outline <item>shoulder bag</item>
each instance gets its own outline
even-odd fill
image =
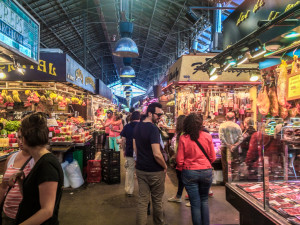
[[[5,195],[4,196],[3,200],[0,206],[0,225],[2,225],[2,214],[4,206],[5,201],[7,196],[9,192],[13,187],[11,187],[13,186],[9,187]],[[23,165],[20,169],[20,171],[23,171],[26,166],[32,158],[31,156]]]
[[[204,151],[204,147],[200,144],[201,143],[197,140],[195,141],[198,146],[209,162],[211,166],[212,165],[208,156],[205,150]]]

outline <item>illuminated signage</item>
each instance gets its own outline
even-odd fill
[[[248,18],[249,18],[250,12],[250,11],[249,9],[246,13],[242,12],[240,15],[238,20],[237,21],[236,25],[238,26],[244,21]]]
[[[0,45],[8,50],[7,46],[11,48],[8,49],[23,57],[28,58],[37,63],[39,60],[39,47],[40,27],[39,23],[20,5],[16,1],[12,0],[0,0]]]
[[[256,13],[259,9],[265,5],[265,4],[264,0],[258,0],[253,9],[253,13]]]
[[[287,99],[288,101],[291,100],[299,99],[300,97],[300,73],[299,75],[291,76],[288,79],[288,84],[287,95]]]
[[[80,80],[83,85],[83,75],[81,70],[79,69],[78,68],[75,72],[75,81],[78,80]]]

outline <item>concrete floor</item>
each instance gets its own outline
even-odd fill
[[[59,217],[60,224],[65,225],[135,225],[136,208],[138,197],[137,181],[135,186],[134,197],[127,197],[124,193],[124,169],[122,165],[121,169],[122,179],[121,184],[112,185],[108,185],[104,183],[90,184],[75,190],[65,190],[60,204]],[[167,201],[168,198],[173,196],[176,192],[177,188],[176,186],[177,182],[175,171],[171,169],[167,172],[164,200],[165,222],[169,225],[192,225],[190,208],[185,206],[186,201],[179,203],[171,203]],[[209,199],[210,215],[210,220],[211,224],[239,224],[239,216],[238,211],[233,208],[225,199],[225,190],[224,186],[213,186],[214,197]],[[148,221],[148,225],[152,225],[152,216],[149,216]]]

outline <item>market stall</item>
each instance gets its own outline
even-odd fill
[[[4,133],[1,139],[3,143],[1,154],[1,159],[5,160],[10,153],[18,149],[16,141],[16,132],[19,126],[21,117],[28,112],[43,112],[47,114],[49,118],[49,142],[51,150],[58,155],[60,161],[77,159],[82,170],[85,168],[89,159],[94,159],[95,151],[95,144],[93,140],[94,126],[95,108],[101,107],[106,108],[110,107],[112,98],[110,90],[101,82],[97,80],[70,57],[67,54],[61,53],[40,53],[41,58],[39,65],[22,66],[23,70],[22,74],[17,72],[17,68],[12,65],[2,65],[0,68],[5,75],[0,83],[0,105],[1,109],[0,114],[1,120],[4,126],[4,130],[9,132],[8,136]]]
[[[259,63],[262,84],[258,87],[257,105],[257,132],[252,135],[244,163],[239,163],[231,157],[231,152],[227,149],[228,175],[228,182],[226,186],[226,198],[240,213],[240,224],[255,224],[258,220],[260,224],[300,224],[299,190],[300,166],[299,117],[300,113],[299,108],[299,64],[298,60],[299,52],[297,48],[299,44],[299,20],[296,12],[300,11],[300,5],[292,1],[265,1],[263,5],[253,1],[247,1],[240,5],[228,18],[224,23],[224,45],[226,50],[202,64],[197,66],[197,70],[206,71],[214,64],[222,63],[228,59],[233,60],[235,55],[240,55],[232,65],[226,64],[234,68],[238,63],[246,61],[253,63]],[[247,17],[242,16],[248,11]],[[233,32],[239,35],[232,35]]]
[[[239,75],[236,76],[230,72],[226,72],[221,75],[218,75],[215,81],[210,80],[210,75],[202,71],[194,73],[195,64],[203,63],[208,58],[215,56],[215,54],[200,54],[196,55],[187,55],[183,56],[175,62],[169,70],[168,77],[168,85],[162,89],[163,94],[160,98],[160,102],[166,102],[168,121],[176,121],[177,116],[193,113],[201,114],[204,119],[205,126],[212,135],[217,157],[214,167],[217,172],[218,182],[222,180],[221,173],[222,168],[220,161],[221,156],[220,149],[220,141],[218,136],[219,126],[224,120],[227,112],[232,111],[236,113],[237,120],[241,125],[246,117],[253,117],[256,121],[256,106],[257,86],[262,83],[259,81],[250,81],[251,74],[257,74],[260,76],[258,69],[258,64],[252,63],[239,68]],[[169,129],[174,130],[173,122]]]

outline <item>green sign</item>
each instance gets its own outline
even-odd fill
[[[38,63],[39,59],[39,47],[40,29],[40,25],[20,4],[13,0],[0,0],[0,45],[5,48],[5,45],[9,46],[12,51],[20,56],[21,56],[37,63]]]

